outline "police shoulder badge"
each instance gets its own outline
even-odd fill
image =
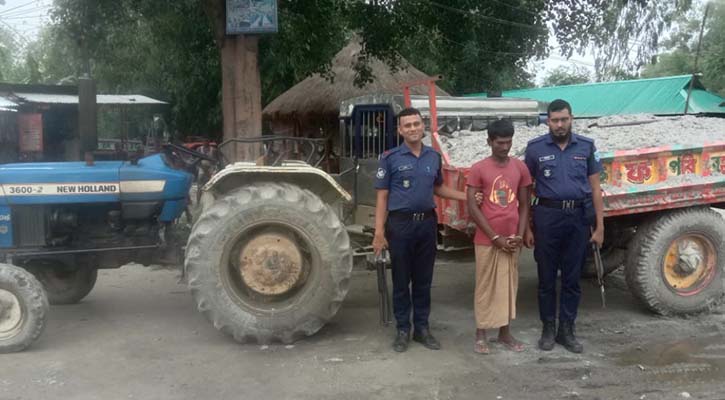
[[[377,179],[383,179],[385,177],[386,173],[384,169],[382,168],[378,168],[377,173],[376,175]]]

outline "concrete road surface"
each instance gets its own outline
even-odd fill
[[[440,257],[434,280],[432,326],[444,349],[432,352],[413,342],[407,353],[395,354],[390,347],[394,329],[379,326],[375,274],[367,271],[355,271],[348,297],[335,319],[314,336],[291,345],[240,345],[218,332],[198,313],[184,284],[178,283],[178,272],[132,266],[101,272],[96,289],[79,305],[51,307],[50,322],[40,340],[26,352],[0,356],[0,399],[487,399],[683,399],[725,399],[725,317],[721,307],[706,315],[683,318],[662,318],[649,313],[631,297],[619,273],[608,277],[608,310],[601,309],[598,289],[588,281],[583,282],[584,297],[577,329],[586,351],[576,356],[557,346],[552,352],[541,352],[534,347],[540,332],[536,303],[536,272],[529,252],[522,257],[518,319],[512,324],[514,334],[529,345],[524,353],[512,353],[492,343],[492,354],[484,356],[472,353],[474,326],[472,312],[474,272],[471,254]]]

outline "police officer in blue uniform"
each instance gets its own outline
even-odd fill
[[[430,349],[440,349],[440,344],[430,332],[428,319],[430,311],[430,292],[437,246],[437,219],[433,195],[458,200],[466,200],[465,193],[443,186],[440,154],[430,147],[423,145],[424,125],[420,112],[413,108],[406,108],[398,114],[398,133],[404,138],[404,143],[381,156],[375,184],[377,191],[375,230],[373,245],[376,255],[388,247],[391,256],[393,285],[393,307],[396,320],[397,332],[392,348],[398,352],[406,351],[410,338],[411,327],[410,316],[412,303],[414,332],[413,339]]]
[[[604,235],[603,216],[603,205],[599,175],[602,170],[593,140],[573,133],[571,129],[573,117],[569,103],[559,99],[551,102],[548,108],[548,119],[549,133],[530,141],[526,148],[525,161],[534,180],[536,198],[532,216],[533,227],[527,229],[524,241],[528,247],[534,246],[534,255],[537,265],[539,282],[538,295],[540,318],[543,323],[542,334],[538,344],[543,351],[551,350],[557,342],[573,353],[582,353],[583,347],[573,334],[581,292],[579,282],[581,273],[591,241],[601,247]],[[559,269],[561,273],[561,289],[558,314],[559,326],[556,330],[557,303],[556,280]]]

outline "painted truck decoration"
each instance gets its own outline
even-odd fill
[[[628,285],[633,294],[653,311],[663,314],[689,313],[705,310],[723,295],[723,270],[725,266],[725,223],[722,217],[709,207],[725,208],[725,141],[690,146],[673,146],[599,153],[603,168],[600,176],[603,191],[606,237],[603,252],[606,273],[624,265]],[[463,202],[437,199],[439,219],[442,223],[459,230],[469,230],[472,226]],[[464,191],[469,169],[445,165],[444,170],[444,183]],[[441,148],[437,133],[432,143],[447,162],[448,157]],[[592,264],[584,274],[593,275]]]

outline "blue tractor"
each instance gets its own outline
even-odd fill
[[[30,344],[41,333],[47,304],[73,304],[84,298],[94,287],[98,268],[116,268],[129,263],[183,266],[183,272],[200,311],[219,329],[240,341],[268,342],[274,340],[288,342],[315,332],[337,312],[345,295],[352,266],[352,254],[347,232],[338,215],[351,196],[328,174],[303,161],[283,161],[279,156],[262,166],[257,163],[233,163],[225,167],[200,188],[200,201],[193,206],[196,217],[189,235],[177,221],[188,210],[192,177],[188,170],[202,161],[217,162],[208,155],[169,143],[162,153],[128,161],[103,161],[0,164],[0,264],[15,275],[0,273],[0,352],[20,350]],[[36,291],[20,290],[27,281]],[[259,138],[262,143],[271,138]]]
[[[42,329],[47,304],[70,304],[78,302],[93,289],[99,268],[115,268],[130,262],[146,264],[180,263],[182,244],[175,241],[173,230],[174,222],[185,211],[192,180],[179,153],[171,151],[129,161],[26,163],[0,165],[0,262],[2,266],[0,274],[0,351],[20,350],[31,343]],[[40,291],[39,281],[45,289]]]

